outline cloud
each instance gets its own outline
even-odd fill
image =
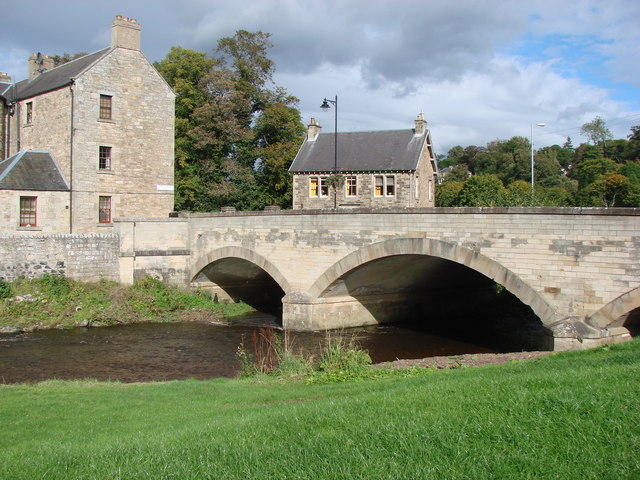
[[[402,128],[411,127],[416,114],[424,110],[440,153],[455,145],[483,145],[494,139],[528,134],[531,123],[546,122],[548,126],[536,133],[541,142],[556,143],[571,135],[577,145],[580,125],[598,115],[604,117],[618,138],[625,138],[630,125],[640,124],[640,100],[637,88],[640,81],[640,4],[636,0],[578,1],[538,0],[523,2],[496,0],[393,0],[246,0],[240,3],[217,0],[145,0],[98,3],[74,0],[56,4],[43,0],[13,4],[11,19],[0,32],[0,70],[8,70],[20,79],[26,76],[26,57],[35,50],[50,54],[96,50],[109,44],[111,18],[117,13],[137,18],[142,25],[142,49],[151,61],[162,60],[173,44],[212,54],[218,40],[240,29],[269,32],[274,46],[269,56],[276,61],[276,82],[298,97],[304,120],[316,115],[328,130],[333,128],[332,119],[318,111],[322,97],[340,95],[339,127],[342,131]]]

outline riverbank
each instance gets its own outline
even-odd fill
[[[109,478],[163,479],[176,478],[235,478],[412,479],[418,478],[477,479],[548,478],[590,480],[640,478],[639,406],[640,342],[636,341],[584,351],[560,353],[526,362],[510,363],[503,366],[441,370],[400,371],[394,376],[320,384],[263,377],[240,380],[187,381],[145,384],[49,381],[33,385],[0,386],[0,417],[2,421],[0,478],[26,479]]]
[[[166,286],[160,281],[150,278],[143,279],[131,286],[121,285],[115,282],[105,281],[88,283],[75,281],[59,275],[46,275],[32,280],[22,279],[9,283],[0,280],[0,332],[11,333],[28,332],[41,329],[104,326],[154,322],[187,322],[194,321],[208,323],[227,321],[251,311],[251,307],[242,303],[216,303],[207,292],[201,291],[188,292],[184,290]]]

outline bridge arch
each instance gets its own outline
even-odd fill
[[[236,246],[227,246],[213,250],[196,262],[191,273],[191,282],[210,290],[213,295],[236,301],[241,300],[259,311],[275,315],[279,318],[282,308],[281,298],[291,289],[289,283],[279,270],[272,263],[262,256],[247,248]]]
[[[592,315],[588,316],[586,320],[588,324],[600,328],[609,328],[622,326],[622,322],[618,323],[623,316],[635,309],[640,308],[640,286],[619,296],[601,308]]]
[[[314,283],[307,292],[311,298],[319,298],[336,281],[342,276],[356,268],[370,262],[388,257],[402,255],[424,255],[452,261],[465,266],[501,284],[524,304],[529,306],[540,319],[544,325],[550,325],[557,321],[556,312],[541,295],[511,271],[496,261],[472,249],[450,242],[429,238],[412,237],[390,239],[365,246],[354,252],[350,253],[327,269]]]
[[[196,261],[191,271],[190,277],[192,282],[201,273],[204,268],[213,263],[220,260],[230,258],[238,258],[250,262],[263,270],[270,275],[285,293],[292,291],[289,283],[279,270],[270,262],[266,258],[247,248],[236,246],[226,246],[214,250],[208,253]]]

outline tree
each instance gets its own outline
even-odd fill
[[[212,59],[201,53],[174,46],[165,59],[155,66],[178,94],[176,110],[176,205],[178,209],[201,211],[215,210],[227,205],[242,209],[259,209],[268,204],[289,205],[291,196],[288,168],[302,139],[304,129],[296,105],[297,99],[272,83],[275,64],[266,56],[271,45],[268,33],[239,30],[233,36],[220,39]]]
[[[464,182],[457,180],[452,180],[450,181],[446,181],[436,187],[435,196],[435,204],[439,207],[448,207],[459,206],[459,201],[458,196],[463,187]]]
[[[611,131],[607,128],[604,120],[601,117],[597,116],[593,120],[582,125],[580,134],[586,137],[595,145],[599,145],[613,138]]]
[[[494,175],[479,175],[471,177],[466,181],[461,190],[458,197],[458,202],[460,206],[485,206],[490,207],[502,205],[504,192],[504,186],[498,177]]]
[[[625,152],[625,158],[628,160],[640,160],[640,125],[636,126],[631,126],[631,133],[627,136],[628,141],[627,148]]]
[[[591,196],[597,198],[598,203],[604,207],[625,206],[626,197],[631,193],[632,186],[630,180],[622,174],[612,173],[603,176],[589,185],[588,192]]]
[[[216,64],[215,60],[207,58],[206,54],[192,50],[174,46],[161,62],[156,62],[154,66],[176,93],[175,124],[175,210],[198,210],[206,194],[205,176],[201,165],[196,160],[201,155],[189,133],[195,126],[194,111],[206,102],[208,94],[202,82],[204,77],[211,72]]]
[[[61,55],[56,54],[49,57],[53,60],[55,67],[59,66],[79,58],[87,55],[87,52],[82,52],[71,54],[65,52]]]

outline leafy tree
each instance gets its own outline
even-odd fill
[[[612,173],[602,176],[588,186],[587,193],[593,198],[597,198],[598,203],[603,207],[626,206],[629,196],[632,192],[632,185],[630,180],[622,174]]]
[[[504,186],[498,177],[494,175],[477,175],[469,178],[463,186],[458,196],[458,203],[462,206],[485,206],[489,207],[502,205],[504,193]]]
[[[441,207],[448,207],[459,206],[459,201],[458,197],[463,187],[464,182],[457,180],[448,180],[436,187],[435,196],[435,205]]]
[[[193,115],[194,111],[206,102],[208,94],[202,83],[203,78],[210,73],[216,64],[215,60],[207,58],[206,54],[174,46],[163,60],[154,64],[155,67],[176,93],[175,124],[175,210],[197,210],[206,194],[205,176],[203,172],[203,166],[196,161],[200,153],[189,133],[196,125]]]
[[[602,176],[606,176],[610,174],[618,173],[620,166],[610,159],[604,158],[600,158],[588,159],[581,162],[574,168],[574,175],[579,183],[579,188],[585,188],[589,185],[597,180]]]
[[[257,140],[257,147],[258,162],[256,166],[260,183],[265,194],[265,200],[267,204],[274,204],[284,208],[290,207],[292,203],[292,180],[288,170],[306,133],[298,110],[284,103],[274,103],[263,110],[256,119],[254,133]]]
[[[625,152],[625,158],[628,160],[640,160],[640,125],[636,126],[631,126],[631,133],[627,136],[628,141],[627,148]]]
[[[606,123],[600,116],[596,116],[593,120],[582,125],[581,130],[581,134],[589,139],[595,146],[613,138],[611,131],[606,127]]]
[[[452,169],[445,177],[445,182],[452,181],[462,181],[462,182],[466,181],[469,176],[469,172],[465,164],[456,164]]]
[[[86,51],[73,54],[66,53],[59,55],[58,54],[50,56],[52,59],[56,67],[74,60],[87,55]]]
[[[212,59],[205,54],[174,46],[165,59],[155,66],[178,94],[176,109],[176,208],[199,211],[211,211],[227,205],[242,209],[259,209],[268,204],[291,205],[290,182],[287,171],[301,141],[304,130],[296,105],[297,99],[272,83],[275,64],[266,56],[271,45],[268,33],[239,30],[233,36],[220,39]]]
[[[532,206],[537,205],[531,190],[531,184],[522,180],[518,180],[508,185],[508,186],[504,194],[502,203],[506,206]]]

